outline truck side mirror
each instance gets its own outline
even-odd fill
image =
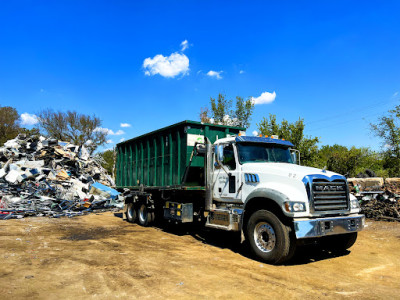
[[[300,151],[296,149],[290,149],[290,152],[292,160],[294,164],[300,165]]]
[[[295,152],[291,152],[292,160],[294,164],[297,164],[297,157]]]
[[[223,158],[224,160],[223,151],[223,145],[216,145],[215,148],[216,157],[217,161],[218,162],[222,164]]]

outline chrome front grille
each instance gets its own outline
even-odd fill
[[[346,181],[342,180],[338,180],[330,181],[323,179],[314,179],[312,183],[312,198],[314,211],[318,212],[325,211],[330,211],[347,210],[349,207],[349,202]]]

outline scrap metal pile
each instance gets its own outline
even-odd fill
[[[122,204],[118,198],[119,192],[109,187],[114,185],[113,180],[101,166],[100,162],[89,154],[84,146],[77,146],[66,142],[62,142],[52,139],[46,139],[41,136],[28,136],[21,134],[16,138],[8,141],[0,149],[0,219],[19,218],[27,216],[47,216],[52,217],[81,215],[99,209],[107,209],[115,207],[121,207]]]
[[[379,220],[400,221],[400,178],[387,178],[385,179],[376,177],[374,178],[349,178],[348,180],[350,192],[352,192],[359,200],[361,205],[362,213],[367,216],[365,217]]]

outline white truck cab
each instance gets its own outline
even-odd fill
[[[230,136],[216,141],[213,146],[212,170],[209,176],[212,193],[212,207],[207,217],[206,226],[229,230],[240,230],[248,241],[254,254],[265,261],[272,263],[280,263],[290,258],[295,251],[297,240],[317,238],[332,250],[345,250],[352,246],[356,240],[358,231],[363,229],[365,220],[364,216],[359,214],[360,208],[356,198],[349,193],[346,178],[338,173],[298,165],[292,142],[269,137]]]

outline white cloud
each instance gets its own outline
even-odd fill
[[[167,57],[160,54],[155,56],[152,58],[146,58],[143,62],[143,67],[145,71],[145,75],[150,76],[158,74],[164,77],[168,77],[172,78],[180,74],[185,75],[189,72],[189,60],[186,55],[175,52],[171,54],[171,55]]]
[[[122,135],[126,133],[122,130],[118,130],[118,131],[113,134],[116,135]]]
[[[271,103],[275,100],[276,96],[275,90],[273,93],[266,92],[262,93],[259,97],[252,97],[252,100],[255,105],[260,104],[266,104]]]
[[[222,79],[221,73],[224,71],[215,71],[211,70],[206,74],[211,77],[215,77],[217,79]]]
[[[106,128],[98,127],[93,131],[96,132],[101,132],[106,134],[107,135],[122,135],[126,133],[122,130],[117,130],[119,131],[115,132],[113,130]]]
[[[20,117],[21,117],[21,125],[34,125],[38,123],[38,119],[36,115],[27,113],[22,113]]]
[[[246,72],[244,70],[240,70],[239,73],[240,74],[244,74]]]
[[[123,128],[126,128],[131,127],[131,124],[127,123],[122,123],[119,125]]]
[[[113,142],[114,141],[110,139],[106,141],[106,144],[112,144]]]
[[[258,136],[258,132],[255,130],[252,132],[253,136]]]
[[[182,51],[186,50],[189,46],[189,44],[187,40],[185,40],[180,44],[181,48],[181,52]]]
[[[395,92],[392,96],[393,97],[395,97],[399,95],[399,92]]]
[[[86,145],[88,146],[92,144],[93,142],[93,141],[89,139],[89,140],[86,141],[85,144]]]
[[[118,141],[121,142],[122,142],[126,140],[125,138],[122,138]]]
[[[94,132],[101,132],[108,135],[113,135],[114,133],[111,129],[99,127],[98,127],[94,129]]]

